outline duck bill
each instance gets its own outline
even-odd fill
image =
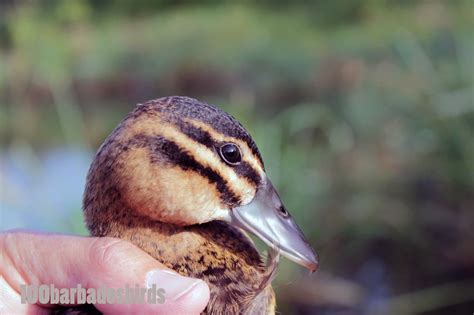
[[[268,245],[289,259],[307,268],[313,272],[318,268],[318,260],[316,254],[295,222],[282,203],[281,200],[271,182],[267,179],[265,183],[260,186],[253,200],[247,205],[235,208],[231,212],[231,223],[257,236]]]

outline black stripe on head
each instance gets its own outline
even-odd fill
[[[218,147],[224,144],[224,143],[215,142],[210,134],[206,131],[190,123],[180,120],[178,120],[173,123],[180,129],[180,131],[184,134],[193,140],[205,146],[211,150],[220,160],[221,158],[218,152]],[[247,179],[256,186],[258,186],[261,180],[261,179],[257,171],[247,162],[244,161],[239,164],[233,167],[235,171],[239,176]]]
[[[213,139],[209,132],[206,131],[188,122],[186,122],[181,120],[177,120],[173,122],[178,128],[181,132],[193,140],[205,146],[215,152],[216,143]]]
[[[173,96],[150,101],[142,105],[153,107],[156,110],[162,113],[166,113],[167,116],[174,121],[178,121],[184,117],[189,118],[194,120],[198,120],[211,126],[217,131],[224,135],[236,138],[246,142],[254,155],[258,158],[262,165],[264,165],[261,155],[255,143],[243,126],[234,117],[214,106],[189,97]]]
[[[261,181],[261,179],[259,175],[251,165],[244,161],[241,162],[241,163],[233,167],[236,172],[239,176],[244,177],[247,179],[257,187],[258,187]]]
[[[159,158],[163,157],[170,163],[178,166],[185,171],[190,170],[195,172],[206,178],[211,183],[216,185],[216,187],[220,194],[220,198],[223,203],[230,206],[235,206],[240,204],[241,200],[227,185],[225,180],[215,171],[211,168],[202,165],[197,161],[186,151],[180,147],[174,142],[161,136],[151,136],[141,134],[134,137],[129,141],[129,145],[137,147],[145,147],[150,149],[151,156],[150,157],[152,162],[154,163],[158,162]]]

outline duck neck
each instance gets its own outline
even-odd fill
[[[93,236],[109,236],[128,240],[168,267],[183,275],[202,279],[209,284],[214,302],[208,305],[208,310],[214,310],[218,313],[226,312],[234,308],[235,313],[241,313],[242,309],[252,307],[252,302],[258,297],[268,300],[273,298],[273,292],[267,281],[269,275],[256,248],[250,238],[240,230],[225,222],[217,221],[191,226],[180,226],[154,221],[142,216],[136,215],[137,211],[127,208],[121,198],[120,192],[112,186],[92,190],[106,192],[92,195],[86,187],[84,203],[84,210],[87,226]]]

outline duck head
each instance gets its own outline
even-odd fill
[[[230,115],[215,107],[187,97],[168,97],[139,104],[116,128],[98,151],[89,174],[88,182],[108,181],[108,189],[119,191],[122,202],[137,215],[152,220],[184,226],[204,223],[217,220],[225,221],[257,236],[276,251],[313,271],[317,269],[318,263],[316,255],[284,205],[266,173],[258,148],[244,127]],[[103,167],[99,172],[93,168]],[[86,222],[88,216],[86,200]],[[95,180],[92,176],[102,176]],[[86,192],[95,188],[88,187]]]

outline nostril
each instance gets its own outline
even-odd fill
[[[284,206],[280,206],[278,209],[278,211],[282,216],[287,217],[289,216],[289,214],[285,207]]]

